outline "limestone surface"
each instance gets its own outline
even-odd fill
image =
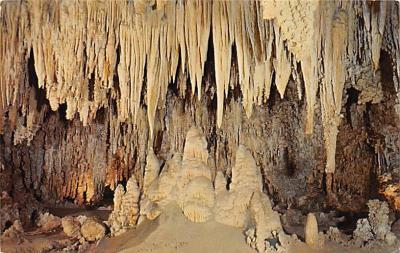
[[[140,212],[139,208],[139,204],[140,192],[135,178],[133,175],[128,181],[126,187],[126,193],[124,190],[122,185],[118,185],[115,191],[114,196],[114,209],[110,215],[108,221],[109,227],[110,225],[111,234],[116,235],[123,233],[129,228],[135,227],[139,218]]]
[[[82,235],[87,241],[91,242],[100,240],[105,236],[106,232],[106,227],[103,222],[99,219],[94,217],[89,217],[82,225],[80,231]]]

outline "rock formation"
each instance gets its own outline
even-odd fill
[[[49,213],[41,213],[38,218],[37,222],[36,223],[37,227],[41,228],[44,232],[45,231],[49,232],[60,227],[61,225],[61,218],[60,218]]]
[[[212,210],[214,206],[214,189],[212,181],[212,174],[211,170],[208,166],[208,158],[207,143],[204,136],[199,128],[191,128],[188,132],[186,137],[185,146],[182,159],[182,166],[177,180],[177,184],[179,193],[178,198],[178,202],[182,209],[185,216],[190,220],[196,222],[203,222],[209,219],[212,215]]]
[[[305,242],[312,247],[316,248],[320,248],[324,245],[321,244],[321,238],[318,232],[319,231],[318,226],[317,220],[314,214],[313,213],[309,213],[307,217],[307,219],[305,227],[305,233],[304,231],[305,237]]]
[[[284,227],[291,211],[298,213],[299,238],[310,229],[306,237],[323,239],[315,229],[314,220],[329,232],[326,237],[365,246],[376,240],[390,244],[395,243],[388,219],[390,209],[400,210],[400,57],[400,3],[396,1],[325,1],[291,0],[207,1],[195,0],[73,1],[0,1],[0,143],[0,189],[1,193],[0,228],[2,233],[18,220],[25,227],[30,227],[46,207],[60,207],[67,203],[81,207],[99,205],[114,193],[114,208],[109,220],[111,234],[117,235],[147,219],[156,219],[167,205],[176,202],[186,217],[195,222],[217,221],[223,224],[244,229],[250,245],[261,252],[277,251],[297,240],[284,233],[280,218],[282,213]],[[359,221],[351,239],[326,224],[337,225],[337,216],[324,223],[318,214],[327,210],[348,213],[363,213],[369,202],[370,216]],[[58,220],[48,216],[38,223],[45,231],[65,225],[65,234],[77,235],[74,220]],[[378,194],[384,195],[389,205],[369,201]],[[304,214],[315,213],[315,219],[311,215],[307,224]]]
[[[274,239],[278,241],[280,237],[285,236],[281,224],[279,214],[272,210],[272,205],[267,195],[263,193],[261,173],[248,149],[242,145],[237,148],[235,165],[232,169],[232,181],[227,191],[227,183],[223,174],[219,171],[214,178],[211,169],[208,164],[209,156],[204,136],[199,128],[193,127],[187,132],[182,159],[180,154],[175,154],[166,164],[160,175],[153,173],[154,165],[154,157],[148,158],[146,167],[145,178],[146,183],[146,174],[152,178],[151,182],[143,185],[146,197],[140,204],[141,215],[151,220],[157,217],[165,206],[174,202],[179,205],[186,218],[193,222],[204,222],[213,218],[220,223],[244,229],[253,227],[245,231],[250,245],[260,252],[264,252],[268,249],[276,249],[267,243],[267,239]],[[121,225],[116,225],[123,215],[123,211],[131,206],[122,204],[129,191],[128,185],[135,180],[131,178],[127,184],[127,193],[123,193],[122,185],[117,186],[114,197],[114,209],[109,219],[112,234],[117,235]]]
[[[234,167],[232,169],[232,181],[229,187],[229,191],[222,192],[217,195],[216,216],[216,221],[229,225],[243,228],[248,220],[250,201],[256,191],[257,192],[262,191],[262,187],[260,170],[257,167],[253,158],[249,151],[243,146],[239,146],[236,152],[236,159]]]
[[[391,230],[391,223],[389,220],[389,210],[388,205],[386,202],[374,199],[369,201],[368,204],[369,211],[368,214],[368,218],[362,218],[357,221],[356,228],[353,232],[352,238],[347,237],[344,235],[337,229],[330,228],[327,234],[327,239],[335,241],[343,245],[348,247],[349,245],[359,247],[363,247],[371,249],[376,245],[383,245],[380,243],[385,243],[389,245],[395,245],[397,240],[396,236]]]
[[[389,212],[388,203],[377,200],[370,200],[368,203],[369,212],[368,216],[368,220],[375,238],[379,240],[386,240],[389,244],[393,244],[396,239],[395,235],[391,231],[391,227],[389,221]]]
[[[75,237],[79,238],[81,236],[80,231],[81,225],[79,221],[75,218],[70,216],[66,216],[61,219],[61,223],[62,225],[63,231],[67,236],[71,237]]]
[[[144,173],[143,191],[146,196],[147,195],[149,188],[154,181],[158,178],[160,171],[160,165],[158,160],[156,156],[155,155],[153,150],[149,150],[146,161],[145,174]]]
[[[139,202],[140,192],[135,177],[131,177],[128,181],[126,187],[126,193],[124,190],[122,185],[118,185],[115,191],[114,200],[114,209],[109,218],[108,222],[110,226],[112,235],[117,235],[125,232],[127,228],[131,227],[135,227],[139,216]]]
[[[98,219],[94,217],[88,217],[83,223],[80,231],[82,235],[85,239],[86,240],[90,242],[95,241],[97,241],[101,239],[105,236],[106,232],[106,227],[101,220]]]
[[[21,223],[19,220],[15,220],[13,224],[3,232],[2,236],[12,238],[16,238],[20,239],[23,237],[24,231]]]

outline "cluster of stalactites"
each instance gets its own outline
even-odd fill
[[[314,110],[318,88],[320,93],[325,142],[327,151],[327,172],[334,172],[336,141],[342,103],[342,95],[346,74],[346,61],[357,63],[357,59],[370,60],[376,70],[378,65],[387,12],[394,8],[396,3],[382,2],[371,4],[365,2],[292,0],[244,1],[203,1],[199,0],[173,1],[62,1],[58,2],[29,0],[19,3],[15,1],[1,3],[0,24],[0,79],[0,114],[22,103],[19,98],[25,82],[26,63],[30,55],[34,55],[34,64],[39,88],[44,88],[51,108],[56,111],[62,103],[67,105],[66,118],[71,119],[77,114],[85,125],[94,118],[98,109],[109,106],[112,99],[116,102],[118,122],[126,122],[135,124],[142,105],[146,105],[151,137],[157,108],[164,106],[169,84],[182,75],[189,79],[191,92],[201,98],[202,82],[210,37],[213,43],[217,104],[217,125],[222,126],[224,100],[232,86],[231,74],[232,52],[235,47],[239,82],[244,110],[250,118],[254,104],[259,105],[267,101],[273,80],[282,98],[291,75],[297,71],[296,63],[300,61],[305,90],[307,108],[306,133],[312,133]],[[186,82],[180,80],[178,90],[183,97],[186,93]],[[364,26],[360,32],[354,21],[362,15]],[[303,94],[299,88],[299,98]],[[15,117],[12,112],[9,117]]]
[[[285,1],[272,0],[262,2],[263,8],[263,17],[274,21],[279,27],[280,38],[287,44],[287,49],[301,65],[305,88],[307,105],[307,117],[306,132],[311,133],[313,126],[313,118],[317,92],[319,88],[322,113],[325,145],[327,153],[326,172],[332,174],[335,170],[335,156],[337,135],[341,117],[342,100],[344,85],[347,77],[346,66],[350,64],[357,65],[361,61],[370,62],[374,72],[378,69],[384,31],[386,22],[391,24],[391,20],[387,20],[387,13],[392,9],[400,7],[385,1],[376,2],[328,1],[289,0]],[[360,16],[363,20],[363,25],[357,26],[357,20]],[[399,38],[394,38],[394,45],[399,44]],[[276,79],[276,84],[279,90],[279,79]]]

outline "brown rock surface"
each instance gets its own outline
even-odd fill
[[[73,217],[69,216],[68,216],[61,218],[61,222],[63,230],[63,231],[67,236],[72,237],[80,237],[80,231],[81,225],[79,221]]]
[[[86,240],[91,242],[100,240],[105,236],[106,232],[106,227],[104,223],[100,220],[97,218],[93,217],[89,217],[82,225],[80,231],[82,235]]]
[[[36,224],[42,231],[47,231],[49,232],[53,230],[58,229],[61,225],[61,218],[53,215],[47,212],[45,213],[40,213],[37,221]]]

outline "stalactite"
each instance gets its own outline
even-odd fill
[[[36,134],[35,127],[40,121],[30,120],[38,115],[34,106],[27,107],[23,101],[29,92],[26,83],[27,62],[34,59],[34,73],[37,77],[37,88],[44,91],[50,108],[55,112],[66,106],[65,118],[71,121],[77,117],[86,126],[92,123],[100,109],[109,109],[109,138],[111,149],[111,156],[117,154],[119,146],[125,145],[127,153],[136,152],[139,161],[134,165],[144,169],[147,146],[155,140],[160,120],[160,111],[166,108],[169,85],[181,78],[177,85],[177,92],[183,99],[186,95],[186,89],[190,88],[191,96],[197,95],[199,101],[204,98],[205,84],[203,79],[208,52],[212,46],[216,88],[216,125],[222,128],[229,92],[237,88],[241,91],[240,103],[248,118],[252,117],[254,106],[268,102],[273,84],[283,99],[291,81],[299,62],[303,79],[307,111],[304,132],[310,135],[313,131],[316,108],[321,108],[326,154],[326,173],[335,173],[335,157],[338,128],[341,122],[342,98],[346,80],[351,78],[345,69],[350,63],[365,62],[375,71],[379,68],[381,49],[386,48],[393,58],[394,78],[398,100],[400,96],[399,78],[400,74],[399,3],[382,1],[378,3],[335,1],[214,1],[189,0],[185,1],[111,1],[98,3],[91,1],[29,1],[1,2],[0,23],[0,90],[0,133],[6,128],[16,133],[15,145],[25,138],[30,139]],[[106,179],[97,167],[90,180],[96,185]],[[231,75],[233,59],[237,67],[239,87],[235,87]],[[17,123],[25,117],[30,117],[27,126],[16,128]],[[119,179],[128,173],[124,168],[114,175]],[[80,179],[82,188],[89,183],[86,179]],[[121,135],[121,129],[131,134]],[[205,115],[198,113],[199,121]],[[395,107],[400,111],[399,101]],[[321,105],[316,105],[319,98]]]

